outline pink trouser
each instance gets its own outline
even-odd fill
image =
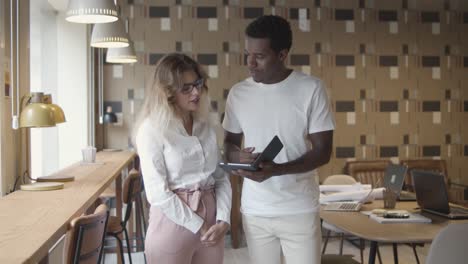
[[[203,246],[200,241],[200,231],[195,234],[167,218],[158,207],[152,206],[150,210],[149,226],[147,231],[145,243],[145,252],[148,263],[153,264],[219,264],[223,262],[224,245],[224,241],[220,241],[217,245],[210,247]],[[176,194],[201,217],[207,222],[208,226],[215,224],[216,220],[216,202],[214,188],[207,190],[175,190]]]

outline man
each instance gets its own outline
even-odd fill
[[[231,173],[246,178],[243,185],[242,202],[243,223],[252,264],[279,264],[282,251],[287,264],[319,264],[321,239],[319,211],[319,191],[316,179],[315,169],[329,161],[332,149],[334,122],[325,89],[319,79],[286,68],[285,62],[292,43],[292,35],[289,23],[280,16],[261,16],[246,27],[246,46],[247,64],[251,77],[233,86],[228,96],[223,126],[226,131],[225,138],[225,147],[226,159],[232,162],[251,163],[257,155],[254,150],[262,151],[276,134],[285,146],[273,162],[265,162],[260,165],[260,170],[254,172],[243,170],[236,170]],[[247,148],[241,150],[242,138]]]

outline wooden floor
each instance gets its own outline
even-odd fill
[[[224,264],[256,264],[254,263],[250,263],[247,249],[245,241],[241,242],[241,247],[237,249],[232,249],[229,235],[226,238],[226,243],[224,260]],[[416,263],[416,261],[411,247],[404,245],[398,245],[399,261],[400,264],[407,264]],[[391,245],[380,245],[380,251],[382,255],[383,263],[393,263],[393,253]],[[360,262],[359,249],[346,240],[344,244],[343,254],[350,255],[354,255],[356,260]],[[326,254],[338,254],[339,246],[339,240],[331,238],[328,244]],[[420,262],[424,264],[430,244],[424,247],[418,247],[417,250]],[[133,263],[144,263],[143,254],[141,253],[133,253],[132,256]],[[115,254],[107,254],[105,263],[116,263],[116,258]],[[367,260],[369,247],[367,244],[364,253],[364,263],[368,263]]]

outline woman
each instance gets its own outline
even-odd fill
[[[206,75],[199,64],[186,55],[173,53],[162,57],[156,66],[153,85],[147,90],[146,97],[135,130],[135,139],[145,186],[146,194],[151,205],[149,225],[146,237],[145,252],[148,263],[173,264],[222,263],[224,246],[223,239],[229,225],[231,202],[231,188],[227,176],[217,165],[220,157],[217,145],[215,132],[208,120],[208,103],[207,86],[205,85]]]

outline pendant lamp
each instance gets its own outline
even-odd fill
[[[117,8],[113,0],[69,0],[65,19],[70,22],[79,23],[91,23],[95,24],[102,23],[110,23],[118,20],[118,15]]]
[[[107,51],[106,58],[106,62],[109,63],[133,63],[137,62],[137,55],[136,57],[134,46],[132,41],[130,41],[129,46],[124,48],[109,48]]]
[[[107,23],[95,24],[93,28],[91,39],[91,46],[97,48],[123,48],[129,46],[129,41],[128,34],[125,32],[124,25],[121,19],[112,23]]]

